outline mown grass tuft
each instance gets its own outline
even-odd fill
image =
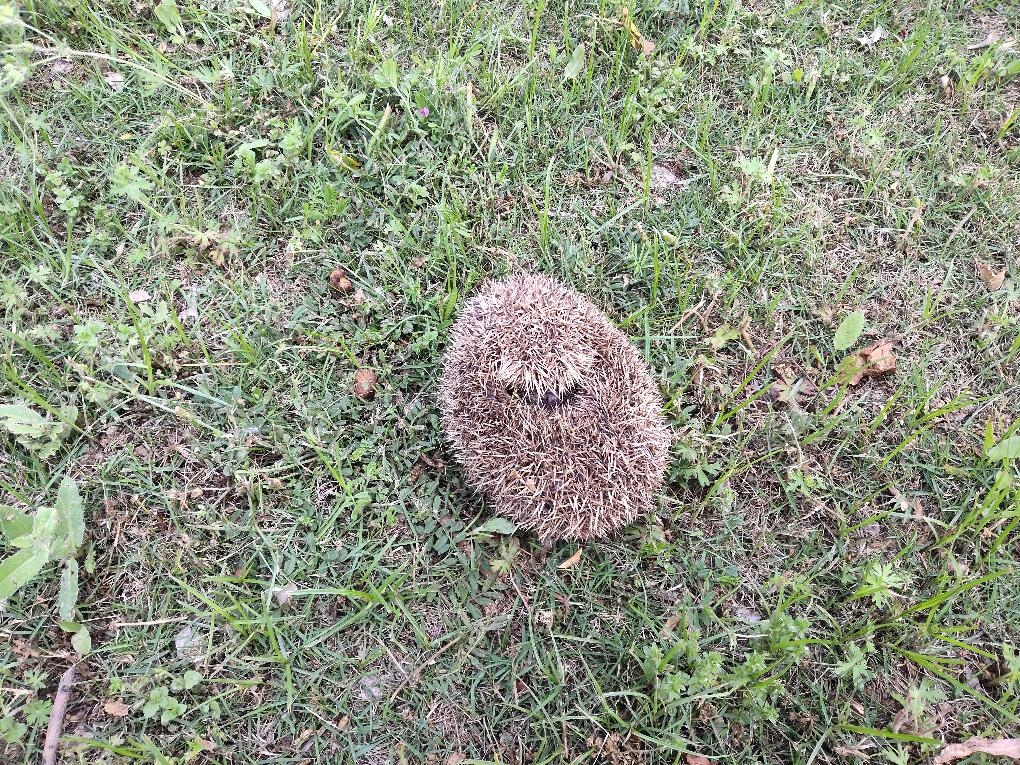
[[[81,3],[0,3],[4,45],[0,226],[1,404],[26,403],[49,420],[60,447],[48,458],[0,432],[0,501],[19,508],[47,502],[64,476],[77,480],[87,507],[78,609],[92,636],[64,725],[63,762],[684,762],[688,753],[734,762],[922,761],[948,741],[1015,734],[1020,697],[1017,461],[995,446],[1018,436],[1019,21],[1010,4],[698,2],[629,4],[629,14],[655,51],[639,54],[615,4],[241,2]],[[577,548],[476,531],[489,512],[446,461],[434,397],[447,332],[460,302],[487,277],[528,268],[548,273],[584,291],[621,326],[658,372],[677,442],[659,511],[615,538],[586,546],[576,566],[557,569]],[[76,654],[53,609],[60,572],[52,566],[5,604],[0,646],[3,761],[38,762],[55,683]],[[842,359],[883,338],[893,341],[897,372],[848,385]],[[864,332],[844,354],[832,348],[837,325],[859,309]],[[379,375],[371,401],[353,394],[353,373],[364,366]],[[975,263],[1007,276],[995,291]],[[346,292],[328,285],[338,267],[352,283]]]

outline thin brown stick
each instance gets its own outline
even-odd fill
[[[59,741],[62,732],[63,722],[75,676],[76,668],[73,663],[63,674],[60,680],[54,698],[50,717],[48,723],[43,752],[42,765],[56,765]]]

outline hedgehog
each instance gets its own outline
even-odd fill
[[[453,327],[438,390],[444,435],[467,483],[490,501],[498,515],[507,517],[546,543],[561,539],[586,540],[607,536],[649,512],[664,478],[672,437],[663,413],[663,400],[648,365],[622,332],[586,297],[544,275],[521,274],[486,283],[463,307]]]

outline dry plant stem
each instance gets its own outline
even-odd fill
[[[73,663],[62,675],[55,695],[46,733],[42,761],[43,765],[56,765],[59,741],[62,732],[63,722],[76,672],[76,667]]]

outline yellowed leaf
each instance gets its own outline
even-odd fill
[[[631,43],[635,50],[640,50],[644,56],[650,56],[654,50],[655,44],[644,36],[637,27],[631,15],[630,10],[625,4],[621,8],[621,25],[628,31]]]
[[[990,265],[977,261],[976,266],[979,278],[984,282],[989,291],[996,291],[1001,288],[1005,280],[1007,269],[997,272]]]
[[[969,756],[976,753],[980,753],[1008,757],[1013,759],[1020,760],[1020,739],[992,739],[973,737],[965,742],[946,746],[933,761],[932,765],[943,765]]]
[[[558,569],[568,569],[576,565],[581,560],[583,548],[579,547],[576,552],[557,566]]]

